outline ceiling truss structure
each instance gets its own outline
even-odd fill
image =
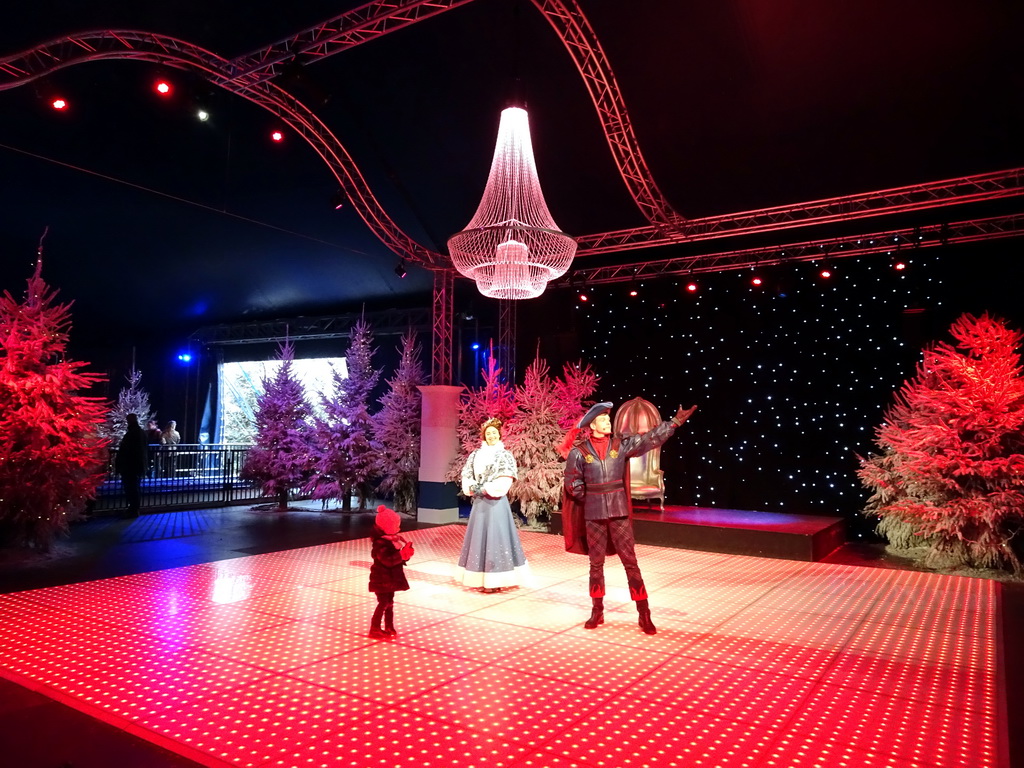
[[[632,282],[637,280],[773,266],[789,262],[828,261],[849,257],[879,254],[906,256],[924,248],[1024,236],[1024,213],[959,221],[924,227],[907,227],[763,247],[719,251],[713,253],[591,268],[576,268],[570,276],[552,283],[552,287],[579,287],[605,283]]]
[[[23,85],[62,68],[101,59],[141,60],[194,71],[213,83],[269,110],[304,138],[327,164],[353,206],[374,234],[391,250],[408,261],[435,272],[433,382],[450,383],[452,273],[449,259],[413,241],[384,211],[344,146],[309,108],[272,81],[290,64],[316,61],[468,3],[473,0],[374,0],[364,5],[252,53],[229,60],[187,42],[159,34],[130,30],[93,31],[51,40],[30,50],[0,59],[0,91]],[[582,236],[578,253],[582,257],[700,241],[925,210],[1024,194],[1020,169],[719,216],[688,220],[675,212],[659,190],[643,158],[616,80],[598,39],[576,0],[531,0],[564,43],[588,89],[613,156],[626,187],[650,226]],[[576,277],[594,283],[676,274],[683,272],[736,269],[765,261],[806,260],[814,258],[813,250],[825,247],[823,240],[782,246],[728,250],[678,258],[575,270]],[[951,223],[944,242],[953,243],[1022,235],[1018,216]],[[869,233],[827,241],[846,250],[831,256],[878,252],[853,248],[849,241],[870,239]]]

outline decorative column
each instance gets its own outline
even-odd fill
[[[420,452],[418,521],[439,524],[458,522],[458,488],[455,483],[445,482],[444,477],[451,463],[457,455],[459,446],[457,433],[459,397],[465,387],[446,385],[428,385],[418,387],[422,395],[421,436]]]

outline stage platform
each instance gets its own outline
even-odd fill
[[[657,507],[650,508],[637,505],[634,509],[634,535],[638,543],[711,552],[768,557],[815,562],[822,560],[844,543],[846,526],[844,518],[783,513],[696,507],[666,506],[664,513]],[[562,521],[560,512],[552,516],[552,532],[562,534]]]
[[[718,554],[638,544],[658,634],[641,633],[620,566],[609,560],[606,624],[590,632],[581,626],[589,611],[587,558],[566,553],[560,536],[524,531],[520,535],[535,577],[531,585],[487,595],[461,587],[450,579],[466,527],[451,525],[409,532],[417,551],[407,570],[412,589],[397,596],[395,640],[372,640],[366,635],[375,597],[367,592],[370,542],[362,539],[0,595],[0,675],[205,766],[440,768],[625,768],[885,766],[889,768],[1009,768],[998,629],[1002,618],[1000,591],[992,581],[918,572]],[[59,737],[45,720],[24,724],[25,747]],[[15,746],[7,745],[3,758],[12,765],[33,766]]]

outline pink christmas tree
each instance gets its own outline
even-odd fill
[[[346,357],[348,375],[345,379],[335,370],[332,377],[333,391],[332,396],[322,395],[324,416],[317,420],[317,428],[319,452],[316,463],[316,473],[307,487],[316,499],[341,499],[343,510],[350,511],[353,491],[359,493],[359,509],[364,509],[368,493],[367,485],[376,464],[376,452],[372,444],[372,420],[369,410],[370,396],[380,377],[380,371],[372,368],[373,346],[372,328],[363,320],[359,320],[350,331],[350,342]]]
[[[0,541],[48,549],[54,536],[67,531],[68,523],[79,515],[105,478],[109,443],[97,433],[106,413],[102,399],[78,394],[104,380],[101,376],[80,370],[87,364],[70,361],[65,356],[70,328],[70,304],[56,304],[57,293],[41,279],[41,257],[28,283],[25,301],[18,301],[6,290],[0,300]]]
[[[416,492],[420,459],[421,394],[418,387],[424,383],[425,376],[420,358],[420,348],[412,333],[406,333],[401,340],[399,365],[393,378],[388,381],[389,389],[381,399],[381,408],[374,418],[374,440],[378,453],[376,472],[382,477],[378,487],[379,492],[394,496],[394,510],[409,513],[416,511]]]
[[[883,453],[862,460],[858,476],[872,492],[864,513],[881,517],[878,529],[897,548],[926,547],[925,564],[936,566],[953,565],[1022,571],[1020,535],[1024,526],[1024,387],[1018,350],[1023,336],[992,317],[963,315],[950,328],[956,344],[940,343],[925,351],[915,378],[904,385],[877,432],[877,444]]]
[[[446,481],[460,483],[462,469],[470,453],[481,446],[480,426],[489,418],[499,418],[504,424],[503,432],[510,430],[517,411],[514,387],[501,380],[501,372],[492,352],[488,357],[487,367],[481,371],[483,384],[479,389],[467,391],[460,403],[458,434],[459,442],[459,450],[445,476]]]
[[[549,366],[538,355],[526,371],[523,385],[516,390],[517,413],[505,443],[517,460],[519,476],[509,492],[510,499],[520,501],[522,513],[530,527],[538,527],[541,519],[558,509],[561,499],[565,462],[558,451],[568,429],[587,411],[584,402],[596,389],[598,377],[590,368],[579,363],[564,365],[562,378],[551,380]]]
[[[241,473],[241,478],[258,482],[266,496],[276,498],[279,511],[286,510],[291,489],[305,487],[313,474],[313,430],[309,405],[305,398],[303,386],[294,373],[292,365],[294,354],[293,346],[287,342],[280,347],[279,356],[282,364],[273,378],[264,381],[264,392],[257,397],[255,445],[250,449]]]

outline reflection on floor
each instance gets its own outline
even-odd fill
[[[1005,723],[998,701],[996,637],[1000,595],[991,581],[834,564],[784,561],[638,546],[659,634],[641,633],[617,559],[609,560],[606,624],[591,632],[581,626],[589,611],[586,558],[565,553],[558,536],[521,532],[536,584],[489,595],[461,588],[449,580],[465,527],[449,526],[409,532],[417,551],[407,570],[412,588],[396,598],[397,639],[376,641],[366,637],[374,599],[366,590],[370,546],[366,538],[0,596],[0,675],[208,766],[751,766],[961,766],[1005,768]]]

